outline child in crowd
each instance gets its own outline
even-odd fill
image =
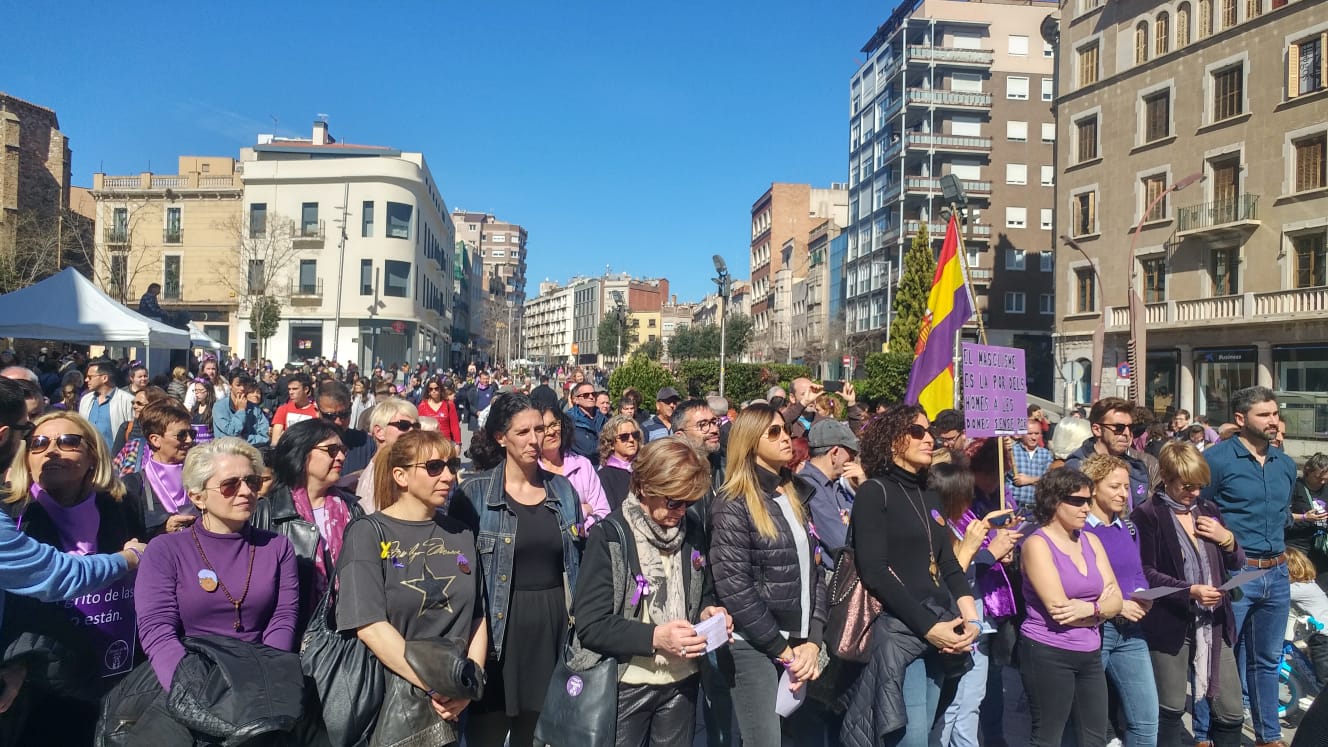
[[[1288,547],[1286,551],[1288,568],[1290,579],[1290,593],[1293,611],[1309,615],[1323,625],[1328,626],[1328,596],[1316,582],[1316,570],[1307,556],[1298,550]],[[1309,653],[1315,669],[1315,674],[1321,683],[1328,683],[1328,635],[1321,629],[1310,634],[1308,639]]]

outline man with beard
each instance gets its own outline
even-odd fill
[[[1242,667],[1242,684],[1249,701],[1256,744],[1285,747],[1278,718],[1279,696],[1279,665],[1290,602],[1289,575],[1286,563],[1284,531],[1289,522],[1290,501],[1296,477],[1295,461],[1271,443],[1279,434],[1280,416],[1275,394],[1267,387],[1257,386],[1236,391],[1231,400],[1238,432],[1233,437],[1213,445],[1203,452],[1211,473],[1210,483],[1202,489],[1202,497],[1215,501],[1246,558],[1246,570],[1268,569],[1267,573],[1240,586],[1241,595],[1231,595],[1237,635],[1236,650],[1238,666]]]
[[[1089,418],[1092,436],[1067,458],[1065,466],[1078,469],[1083,460],[1095,453],[1106,454],[1123,459],[1128,465],[1130,484],[1130,493],[1127,506],[1132,507],[1147,499],[1158,480],[1158,466],[1155,458],[1132,448],[1133,435],[1131,430],[1134,420],[1134,405],[1121,398],[1110,397],[1101,399],[1091,407]],[[1289,499],[1290,489],[1286,492]]]
[[[711,468],[711,480],[712,490],[718,490],[724,479],[724,455],[720,449],[720,421],[711,411],[709,404],[705,399],[691,399],[678,404],[672,414],[672,432],[687,439],[708,458]],[[708,497],[697,503],[699,508],[708,501]],[[702,521],[703,525],[707,525],[708,521]]]

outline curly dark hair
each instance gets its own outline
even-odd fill
[[[1034,521],[1041,526],[1050,522],[1056,511],[1062,497],[1071,495],[1081,488],[1087,488],[1091,493],[1094,486],[1093,481],[1081,471],[1071,467],[1060,467],[1047,471],[1037,482],[1035,489],[1033,512]]]
[[[531,402],[539,411],[542,417],[551,414],[560,423],[560,436],[559,453],[564,456],[571,451],[575,434],[575,425],[568,413],[555,406]]]
[[[507,431],[516,415],[527,410],[536,409],[529,398],[524,395],[506,393],[495,396],[491,401],[487,418],[484,427],[474,434],[470,451],[471,458],[478,470],[488,470],[497,466],[506,458],[506,451],[497,441],[497,435]]]
[[[871,420],[863,429],[860,435],[860,457],[864,471],[871,477],[877,477],[883,475],[893,462],[896,450],[907,436],[908,427],[914,422],[918,415],[925,415],[925,411],[918,405],[895,404],[888,407],[885,412]]]

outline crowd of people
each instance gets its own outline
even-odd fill
[[[547,371],[514,379],[502,370],[437,371],[401,366],[361,372],[325,362],[283,368],[203,356],[157,380],[133,361],[0,359],[0,464],[8,482],[0,522],[0,651],[0,745],[180,744],[683,745],[957,747],[1025,742],[1034,746],[1179,745],[1238,746],[1246,723],[1260,745],[1285,745],[1278,717],[1278,668],[1291,604],[1328,616],[1328,456],[1313,455],[1301,470],[1281,448],[1280,408],[1271,390],[1254,386],[1233,395],[1230,427],[1155,416],[1108,397],[1054,423],[1030,407],[1027,433],[1015,439],[970,438],[959,410],[929,416],[916,405],[859,401],[850,383],[834,394],[802,377],[747,403],[663,386],[651,400],[632,388],[611,396],[597,372]],[[1027,701],[1027,724],[1007,725],[1009,698]]]

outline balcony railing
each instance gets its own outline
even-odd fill
[[[1221,228],[1238,224],[1257,223],[1259,195],[1244,193],[1233,198],[1177,208],[1177,232],[1182,234]]]
[[[222,189],[239,190],[243,188],[243,183],[239,174],[163,174],[144,173],[132,175],[98,175],[94,177],[94,190],[131,191],[158,191],[170,189],[179,191],[201,189],[211,190]]]
[[[324,221],[319,220],[317,223],[308,223],[300,225],[295,229],[295,233],[292,239],[296,242],[316,242],[321,243],[324,239],[325,235],[324,228]]]
[[[992,146],[992,138],[947,135],[932,133],[908,133],[907,140],[909,147],[969,150],[990,150]]]
[[[939,178],[934,177],[910,176],[905,178],[906,188],[910,191],[937,192],[941,191]],[[990,194],[993,184],[989,181],[961,180],[961,184],[966,194]]]
[[[909,61],[926,62],[935,62],[986,65],[992,65],[994,58],[994,52],[989,50],[965,49],[909,45],[908,50]]]
[[[310,282],[304,282],[294,279],[289,280],[289,293],[292,298],[321,298],[323,295],[323,279],[317,278]]]
[[[1214,297],[1210,298],[1149,303],[1145,305],[1145,322],[1149,328],[1183,328],[1212,325],[1228,325],[1237,321],[1261,322],[1287,319],[1328,318],[1328,287],[1316,287]],[[1112,330],[1126,330],[1129,326],[1128,306],[1107,307],[1107,327]]]
[[[963,92],[935,89],[918,89],[914,88],[907,91],[909,104],[915,104],[933,106],[985,107],[992,106],[992,94],[973,92]]]
[[[927,226],[929,235],[935,238],[943,238],[947,227],[945,223],[928,222]],[[972,234],[974,238],[991,236],[991,225],[978,223],[972,226]],[[904,223],[907,234],[912,235],[917,233],[922,221],[914,220],[906,220]],[[961,222],[959,229],[964,238],[968,236],[966,227]]]
[[[179,244],[183,243],[183,235],[182,228],[168,228],[163,230],[163,244]]]
[[[968,279],[974,283],[985,283],[989,284],[992,282],[994,275],[992,268],[986,268],[972,267],[968,269]]]
[[[120,226],[112,226],[104,229],[104,242],[109,245],[115,245],[126,244],[128,241],[128,231],[126,227]]]

